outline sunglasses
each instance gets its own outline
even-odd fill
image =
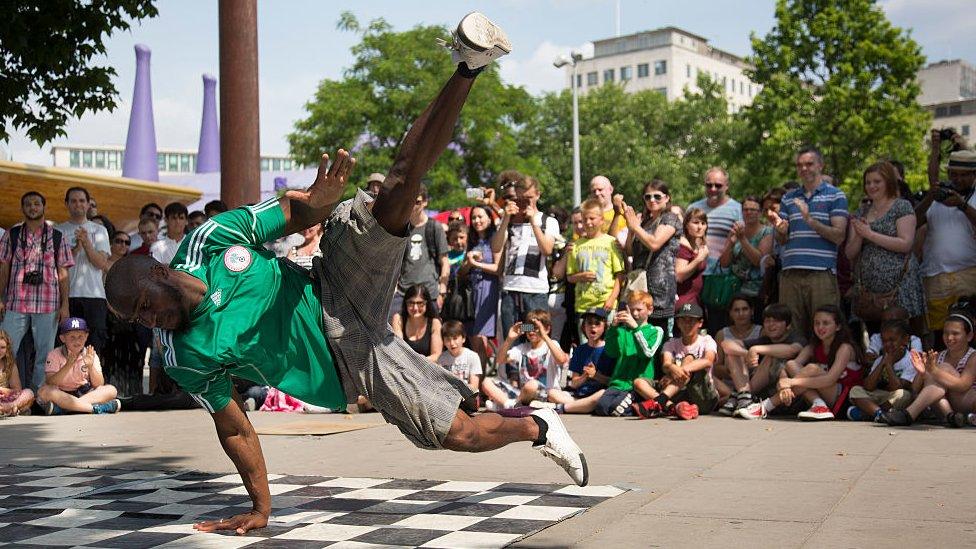
[[[653,201],[658,202],[664,199],[666,195],[661,193],[648,193],[643,195],[643,199],[646,201]]]
[[[115,244],[119,244],[130,245],[131,241],[127,239],[114,239],[113,242]]]
[[[707,183],[706,182],[705,187],[711,189],[720,189],[724,187],[724,184],[718,183]]]

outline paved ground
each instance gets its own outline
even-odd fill
[[[880,426],[842,422],[804,424],[791,420],[746,421],[710,417],[687,423],[568,416],[566,423],[588,455],[592,484],[625,485],[638,488],[522,541],[520,547],[860,547],[976,547],[976,429],[952,430],[928,425],[899,430]],[[198,410],[95,417],[78,416],[17,418],[0,422],[0,464],[41,465],[233,472],[233,466],[220,450],[209,418]],[[416,450],[391,427],[384,426],[325,437],[262,436],[269,472],[285,474],[530,482],[567,482],[563,472],[524,444],[489,453],[467,455]],[[251,415],[256,425],[276,424],[304,418],[286,414],[255,413]],[[374,414],[348,417],[321,416],[323,421],[381,422]]]

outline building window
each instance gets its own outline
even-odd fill
[[[666,74],[667,70],[667,64],[666,60],[661,60],[659,61],[655,61],[654,65],[654,69],[655,75],[661,75]]]
[[[614,78],[615,70],[611,68],[612,69],[608,69],[604,70],[603,77],[604,83],[610,82],[614,82]]]
[[[643,64],[638,64],[637,69],[637,74],[638,78],[644,78],[649,76],[649,65],[645,63]]]
[[[92,168],[92,151],[87,150],[82,152],[82,166],[85,168]]]
[[[947,116],[947,108],[943,106],[941,107],[937,107],[935,111],[935,116],[936,118],[943,117]]]
[[[175,154],[167,154],[167,171],[172,172],[179,172],[179,155]]]
[[[686,67],[686,77],[690,78],[692,73],[690,64],[687,64]]]
[[[157,157],[158,171],[165,171],[166,169],[165,155],[163,154],[158,154]]]
[[[961,115],[961,105],[950,105],[948,111],[949,116],[956,116]]]
[[[189,154],[181,154],[179,158],[180,160],[180,172],[187,173],[191,171],[191,162]]]
[[[739,93],[740,95],[744,95],[744,83],[745,82],[741,81],[739,83]]]
[[[625,66],[620,68],[620,77],[621,81],[628,81],[632,79],[632,66]]]
[[[654,91],[659,93],[665,96],[667,96],[667,87],[661,87],[659,88],[655,88]]]
[[[69,166],[75,168],[80,167],[80,152],[76,150],[71,150],[69,154]]]
[[[751,84],[751,82],[748,86],[748,93],[749,97],[752,97],[753,95],[753,88]]]
[[[119,170],[119,153],[116,151],[112,151],[107,153],[106,164],[107,169],[114,170]]]
[[[260,171],[268,171],[269,166],[269,162],[267,158],[262,158],[260,161]]]
[[[101,169],[105,169],[105,151],[95,151],[95,167]]]
[[[960,129],[961,135],[964,136],[969,136],[970,134],[970,127],[967,123],[967,125],[962,125]]]
[[[272,170],[275,171],[280,171],[281,169],[281,159],[275,158],[276,159],[272,159]]]
[[[582,75],[578,74],[576,76],[576,86],[577,88],[581,88],[582,86]]]
[[[587,73],[587,86],[596,86],[598,83],[598,73],[596,71]]]

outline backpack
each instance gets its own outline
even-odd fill
[[[436,249],[436,229],[434,224],[438,222],[428,216],[428,219],[424,226],[424,236],[425,242],[429,256],[435,267],[435,272],[439,272],[439,268],[438,255]]]
[[[8,232],[9,244],[12,262],[21,236],[22,223],[10,228]],[[55,266],[56,270],[59,265],[59,250],[61,246],[63,235],[61,231],[55,228],[51,227],[53,234],[53,247]],[[48,228],[45,223],[45,230]],[[42,248],[42,258],[44,251]]]

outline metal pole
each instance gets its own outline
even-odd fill
[[[572,87],[572,111],[573,153],[573,202],[574,206],[578,206],[581,202],[581,185],[580,162],[579,127],[578,100],[577,62],[574,60],[573,66]]]
[[[219,4],[220,132],[221,199],[231,208],[260,201],[260,159],[259,126],[258,75],[257,11],[256,0],[220,0]]]

